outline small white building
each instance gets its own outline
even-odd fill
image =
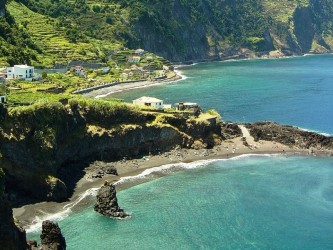
[[[31,82],[34,75],[34,67],[25,65],[15,65],[12,67],[7,67],[7,79],[23,79]]]
[[[133,104],[144,106],[146,106],[158,109],[163,109],[164,107],[163,100],[158,99],[153,97],[148,97],[144,96],[134,100],[133,99]]]

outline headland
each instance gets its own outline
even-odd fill
[[[289,156],[290,155],[333,155],[333,151],[331,146],[333,139],[310,132],[303,131],[291,126],[283,126],[275,123],[267,122],[252,124],[224,124],[223,133],[225,138],[220,144],[208,149],[206,148],[183,148],[177,147],[169,151],[153,155],[147,155],[143,157],[130,159],[125,158],[117,161],[107,162],[97,161],[93,162],[84,170],[85,174],[77,183],[72,196],[68,201],[59,203],[55,202],[44,202],[28,205],[14,209],[14,215],[27,230],[33,230],[41,226],[42,221],[46,219],[58,219],[65,216],[71,212],[91,204],[91,200],[95,194],[97,189],[106,181],[116,184],[118,190],[122,190],[137,184],[151,180],[151,175],[157,178],[171,172],[181,170],[186,168],[186,164],[196,162],[200,165],[208,161],[233,158],[241,155],[252,154],[272,154]],[[101,166],[111,166],[117,170],[118,175],[101,173]],[[272,134],[266,133],[267,128],[272,132]],[[293,136],[288,135],[290,132]]]

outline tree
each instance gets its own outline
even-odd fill
[[[47,72],[43,71],[42,74],[42,79],[46,79],[48,75],[47,76]]]
[[[5,84],[3,83],[4,84],[0,83],[0,95],[2,96],[6,95],[7,91],[7,88]]]

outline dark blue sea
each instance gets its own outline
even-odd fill
[[[128,220],[113,220],[102,216],[94,212],[91,206],[77,212],[73,212],[58,222],[67,240],[68,249],[310,249],[333,249],[333,158],[328,156],[247,155],[225,160],[196,162],[183,165],[184,171],[171,172],[163,177],[129,188],[118,193],[118,199],[121,206],[133,216]],[[115,97],[130,101],[144,95],[163,99],[165,103],[175,103],[181,101],[197,102],[205,109],[215,109],[221,113],[224,120],[247,122],[270,120],[328,134],[333,134],[333,55],[321,55],[269,60],[262,60],[204,63],[177,69],[185,76],[185,80],[149,88],[119,93]]]

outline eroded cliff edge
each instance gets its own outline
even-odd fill
[[[2,155],[1,165],[6,175],[6,188],[10,194],[9,198],[14,202],[19,201],[24,204],[24,196],[29,198],[26,202],[45,200],[63,201],[68,198],[72,190],[68,189],[69,182],[77,180],[81,177],[82,169],[92,161],[99,160],[116,160],[125,157],[139,157],[146,154],[155,154],[170,150],[176,146],[187,148],[199,145],[203,147],[212,147],[220,137],[220,127],[216,122],[205,119],[196,119],[184,113],[164,113],[139,110],[134,106],[118,101],[113,102],[77,99],[71,99],[70,101],[66,100],[62,103],[39,103],[29,106],[6,109],[2,107],[0,113],[0,151]]]

